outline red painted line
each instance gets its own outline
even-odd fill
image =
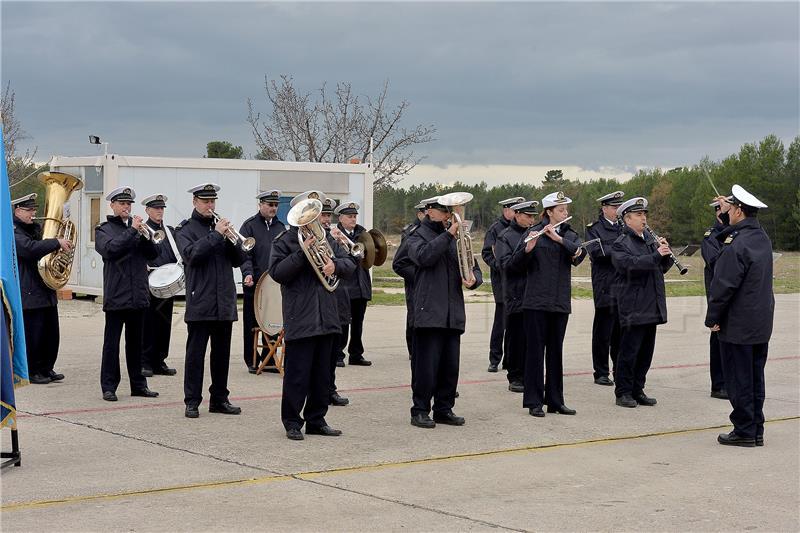
[[[56,411],[49,411],[41,413],[31,414],[18,412],[17,418],[26,418],[35,416],[76,414],[113,412],[131,410],[162,408],[184,406],[183,402],[175,402],[150,403],[140,404],[66,410]],[[410,389],[410,384],[369,387],[343,389],[339,392],[352,393],[377,392],[406,389]],[[709,363],[694,363],[692,364],[683,364],[655,366],[649,370],[663,370],[708,367]],[[283,396],[278,392],[266,395],[235,397],[230,399],[235,402],[259,400],[279,399]],[[504,382],[505,378],[493,378],[491,379],[469,380],[459,381],[459,385],[469,385]],[[570,377],[592,375],[593,371],[576,371],[564,373],[564,377]],[[776,361],[799,360],[800,356],[770,357],[768,361]],[[202,403],[207,405],[207,400]]]

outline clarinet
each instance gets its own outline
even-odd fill
[[[673,262],[675,266],[679,271],[680,275],[684,275],[688,272],[688,268],[680,263],[680,262],[673,252],[671,247],[669,251],[669,256]],[[645,224],[645,229],[650,235],[657,244],[660,238],[654,231],[650,226]]]

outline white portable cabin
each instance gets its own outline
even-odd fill
[[[175,226],[192,214],[192,195],[186,190],[201,183],[214,182],[221,186],[215,210],[222,216],[231,220],[237,228],[258,210],[257,193],[271,189],[279,189],[282,193],[277,217],[285,224],[291,198],[306,190],[316,189],[337,200],[352,200],[360,204],[359,223],[368,228],[372,227],[373,209],[373,174],[370,164],[350,164],[192,158],[145,157],[107,154],[87,157],[52,157],[50,169],[72,174],[82,179],[84,186],[82,190],[74,192],[67,203],[69,215],[78,228],[78,241],[70,281],[66,288],[74,292],[95,295],[102,295],[102,259],[94,247],[94,229],[111,212],[105,195],[119,186],[131,186],[137,193],[131,213],[146,218],[141,200],[153,194],[162,193],[168,197],[164,220],[168,225]],[[234,269],[237,286],[241,293],[241,274],[239,269]]]

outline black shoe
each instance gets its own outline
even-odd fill
[[[248,365],[248,372],[251,374],[256,374],[258,369],[258,367]]]
[[[337,360],[336,365],[336,367],[345,367],[345,364],[343,360]]]
[[[537,406],[539,407],[533,407],[529,408],[529,415],[536,417],[545,417],[545,413],[541,406]]]
[[[633,399],[631,395],[626,394],[616,398],[616,405],[619,406],[629,408],[634,408],[638,405],[637,401]]]
[[[416,414],[411,417],[411,425],[422,428],[430,429],[435,428],[436,424],[427,414]]]
[[[353,357],[348,358],[348,364],[352,366],[371,366],[372,362],[363,358],[363,356],[360,356],[355,358]]]
[[[104,391],[103,394],[103,400],[108,401],[110,401],[114,402],[119,400],[118,399],[116,395],[113,391]]]
[[[755,445],[759,447],[764,446],[764,439],[763,435],[757,435],[755,438]]]
[[[719,443],[723,445],[745,447],[756,447],[756,439],[752,438],[746,438],[738,436],[735,432],[731,432],[726,434],[719,434],[717,439]]]
[[[654,406],[657,404],[657,400],[655,398],[649,397],[643,392],[632,396],[633,398],[639,405],[648,406]]]
[[[44,376],[40,374],[34,374],[29,377],[29,379],[30,383],[35,384],[48,384],[53,380],[48,376]]]
[[[286,435],[288,439],[293,440],[304,440],[304,437],[300,429],[296,428],[290,428],[286,430]]]
[[[199,411],[198,406],[194,405],[187,405],[185,409],[185,417],[188,418],[199,418]]]
[[[465,418],[456,415],[451,411],[444,413],[434,413],[433,418],[434,422],[444,424],[446,425],[461,426],[465,424]]]
[[[52,381],[59,381],[63,380],[65,376],[64,375],[60,373],[56,373],[54,370],[50,370],[47,375],[51,380]]]
[[[233,415],[239,415],[241,412],[241,408],[233,405],[226,401],[218,404],[209,404],[209,413],[217,413]]]
[[[177,374],[177,370],[169,367],[163,362],[161,365],[153,370],[153,374],[161,375],[172,376]]]
[[[594,379],[594,383],[600,385],[609,386],[613,386],[614,382],[607,376],[601,376],[601,377]]]
[[[460,396],[459,392],[457,390],[454,397],[457,398],[461,397]]]
[[[487,371],[491,373],[495,373],[498,372],[498,365],[493,363],[491,363],[488,367]]]
[[[710,397],[724,400],[728,400],[730,398],[724,388],[720,390],[712,390],[710,394]]]
[[[519,393],[524,393],[524,384],[517,382],[511,382],[508,386],[508,390],[512,392]]]
[[[141,370],[141,375],[144,377],[153,377],[154,373],[152,372],[154,371],[149,368],[144,368],[144,366]]]
[[[564,405],[559,406],[547,406],[547,413],[556,413],[566,415],[575,415],[576,411],[573,409],[571,409]]]
[[[338,436],[342,435],[342,431],[333,428],[327,425],[319,426],[310,426],[306,425],[306,434],[311,435],[334,436]]]
[[[139,390],[135,390],[131,392],[131,396],[140,397],[145,397],[154,398],[159,396],[159,393],[151,390],[148,388],[144,388]]]
[[[345,406],[349,404],[349,399],[341,396],[336,392],[335,392],[330,395],[329,400],[329,405],[340,406]]]

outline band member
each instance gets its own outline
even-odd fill
[[[728,202],[730,227],[724,238],[721,252],[715,264],[705,324],[718,334],[726,388],[733,409],[730,419],[734,427],[732,432],[718,435],[719,444],[748,447],[764,445],[764,415],[765,385],[764,372],[773,325],[774,310],[772,245],[769,238],[757,220],[758,210],[768,206],[737,184],[732,187],[732,197]]]
[[[247,258],[239,243],[234,244],[229,238],[235,228],[229,220],[215,216],[216,201],[220,187],[213,183],[204,183],[189,189],[193,196],[193,211],[190,218],[184,221],[176,228],[179,251],[185,262],[186,274],[186,303],[185,320],[188,332],[185,364],[184,387],[185,417],[198,418],[202,394],[205,354],[210,339],[211,349],[209,359],[211,378],[209,412],[236,415],[241,414],[241,408],[230,403],[227,385],[232,327],[232,323],[237,320],[237,295],[232,268],[240,267]]]
[[[414,306],[413,301],[415,266],[408,256],[408,237],[418,229],[426,214],[426,205],[435,201],[435,198],[423,200],[414,206],[416,212],[416,216],[415,220],[404,227],[401,236],[401,242],[393,258],[392,267],[393,271],[403,279],[404,283],[404,289],[407,311],[407,315],[405,335],[409,359],[412,359],[413,345],[413,318]]]
[[[331,358],[334,352],[334,345],[342,329],[336,294],[328,290],[320,281],[313,265],[307,258],[301,247],[314,247],[319,245],[314,236],[305,238],[301,246],[297,226],[291,228],[277,236],[274,241],[268,270],[272,278],[281,285],[282,307],[284,320],[285,358],[281,416],[287,437],[291,440],[303,440],[301,429],[305,423],[306,433],[338,437],[342,432],[329,426],[325,419],[330,397]],[[335,275],[341,277],[352,276],[357,268],[354,259],[335,256],[329,257],[321,269],[325,276]],[[310,196],[316,199],[322,197],[321,193],[310,191],[292,199],[294,204]]]
[[[615,385],[616,405],[629,408],[639,405],[656,406],[656,399],[646,395],[644,391],[646,376],[651,364],[655,345],[656,326],[667,322],[667,312],[664,275],[672,265],[669,246],[665,238],[656,243],[647,230],[648,201],[644,198],[636,197],[625,201],[618,209],[619,217],[625,225],[620,236],[612,247],[612,263],[615,269],[614,289],[621,329],[620,348],[615,368]]]
[[[37,193],[33,193],[12,201],[15,241],[18,261],[28,365],[29,381],[35,384],[42,384],[64,380],[64,375],[55,371],[54,367],[58,353],[60,336],[56,292],[45,284],[38,271],[37,262],[47,255],[58,250],[71,251],[75,245],[66,239],[42,239],[42,229],[39,223],[33,220],[37,209]]]
[[[704,282],[707,301],[710,297],[710,290],[715,264],[722,249],[722,244],[718,237],[728,226],[730,204],[718,199],[709,205],[714,208],[716,221],[714,225],[705,232],[701,244],[701,252],[704,262]],[[729,399],[726,391],[719,346],[719,334],[715,331],[710,331],[709,351],[711,390],[710,396],[719,399]]]
[[[359,267],[346,283],[351,303],[351,310],[352,320],[349,328],[340,336],[337,366],[344,366],[344,350],[346,345],[347,347],[349,365],[370,366],[372,362],[364,358],[364,348],[362,340],[363,332],[363,323],[368,301],[372,299],[372,287],[370,273],[365,269]],[[360,207],[356,202],[345,200],[333,210],[339,220],[337,227],[343,233],[353,242],[357,242],[359,235],[367,230],[357,223],[358,211]],[[349,329],[349,345],[347,345],[348,338]]]
[[[514,250],[510,263],[511,268],[525,270],[527,276],[522,305],[524,326],[526,333],[526,359],[524,365],[524,383],[523,406],[528,408],[530,416],[544,417],[543,405],[547,404],[547,411],[573,416],[577,412],[565,405],[563,391],[563,341],[571,308],[571,267],[580,264],[585,257],[578,235],[565,221],[569,215],[568,206],[572,201],[561,192],[555,192],[546,196],[541,203],[544,211],[540,222],[529,228],[528,236],[539,236],[521,244]]]
[[[482,250],[482,257],[485,263],[489,265],[493,296],[495,303],[494,317],[490,339],[488,372],[497,372],[504,354],[509,352],[503,348],[504,342],[505,328],[504,319],[507,314],[504,310],[504,304],[502,280],[502,275],[496,261],[494,252],[495,242],[499,233],[508,228],[515,215],[512,206],[525,201],[524,197],[513,197],[498,202],[502,209],[502,214],[489,228],[486,233]],[[503,367],[508,368],[505,361]]]
[[[151,377],[155,374],[171,376],[177,374],[176,370],[167,366],[166,361],[169,351],[172,323],[173,303],[174,297],[164,299],[156,297],[150,294],[150,304],[144,315],[144,327],[142,361],[142,376]],[[162,194],[155,194],[142,200],[148,219],[145,223],[155,231],[164,231],[166,237],[160,243],[155,244],[158,254],[156,258],[148,262],[148,267],[157,267],[178,262],[173,249],[174,243],[174,228],[164,225],[163,220],[167,196]]]
[[[599,385],[613,386],[613,382],[609,376],[609,356],[615,366],[619,350],[620,330],[618,315],[612,289],[615,271],[611,261],[611,250],[614,242],[621,235],[621,225],[617,219],[617,209],[623,202],[624,192],[617,191],[605,195],[597,199],[601,205],[598,220],[588,224],[585,234],[585,241],[600,239],[600,245],[587,248],[591,264],[591,277],[595,310],[592,331],[592,354],[594,382]]]
[[[463,280],[460,272],[456,241],[459,224],[452,217],[451,208],[438,203],[438,199],[426,204],[427,214],[416,231],[408,236],[408,255],[416,267],[414,290],[412,373],[413,405],[411,409],[411,425],[423,428],[434,428],[437,423],[459,426],[465,424],[465,418],[453,414],[459,370],[460,348],[460,337],[465,330],[466,318],[462,288],[475,289],[482,283],[482,274],[475,261],[471,280]],[[429,415],[431,408],[433,398],[433,420]]]
[[[505,312],[505,366],[507,370],[508,388],[511,392],[524,393],[524,386],[526,343],[522,303],[527,280],[527,269],[523,263],[511,264],[512,254],[519,246],[522,239],[534,222],[534,218],[537,213],[538,201],[524,201],[509,207],[514,213],[514,218],[507,228],[503,229],[497,237],[494,246],[495,263],[501,275],[503,292],[503,308]]]
[[[326,230],[326,237],[337,257],[351,260],[357,265],[356,259],[341,248],[337,240],[341,234],[337,228],[331,226],[333,211],[336,206],[336,201],[330,198],[323,198],[322,203],[322,210],[320,216],[320,222]],[[340,282],[334,292],[336,296],[337,308],[339,314],[341,329],[340,335],[344,333],[352,320],[350,300],[346,284]],[[329,405],[344,406],[349,404],[349,399],[340,395],[337,389],[335,375],[337,358],[340,351],[338,341],[333,343],[330,361],[330,368]]]
[[[145,376],[141,375],[142,361],[142,341],[144,312],[149,306],[149,290],[147,268],[147,261],[155,259],[158,253],[154,243],[143,236],[141,227],[144,222],[139,216],[130,216],[131,206],[136,193],[131,187],[119,187],[107,195],[113,215],[95,228],[95,249],[103,259],[103,310],[105,314],[105,325],[101,369],[101,385],[104,401],[117,401],[116,390],[120,381],[119,348],[123,325],[125,329],[125,344],[126,360],[132,396],[157,397],[159,393],[149,390]]]
[[[255,316],[254,300],[255,294],[255,285],[267,268],[273,239],[287,228],[276,217],[281,194],[280,190],[269,190],[258,194],[256,198],[259,203],[258,212],[243,223],[240,230],[241,236],[255,238],[256,243],[253,249],[247,254],[247,258],[241,267],[243,282],[243,357],[250,374],[256,374],[262,355],[258,356],[255,365],[253,360],[254,348],[254,330],[258,326]],[[279,372],[273,365],[265,370],[269,372]]]

